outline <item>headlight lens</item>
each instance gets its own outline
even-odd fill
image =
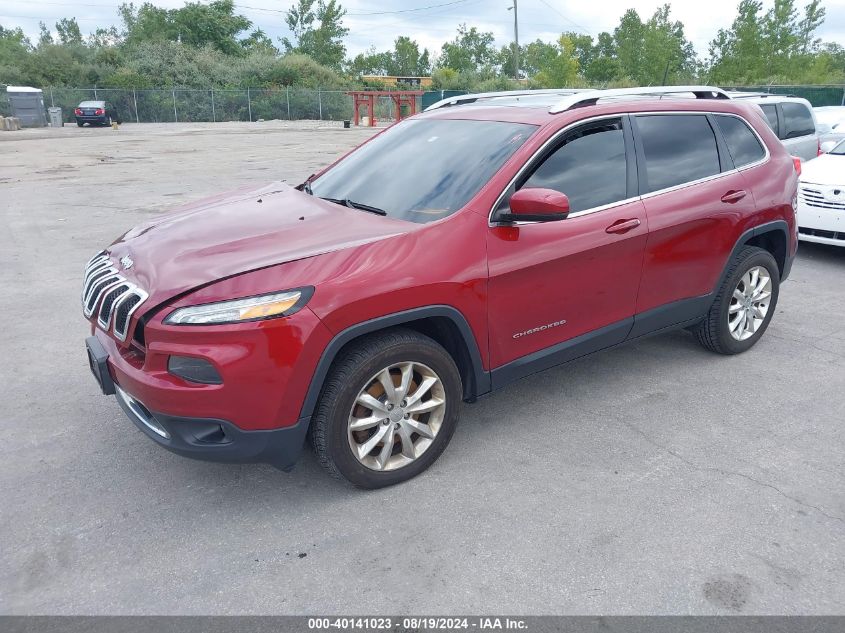
[[[181,308],[177,309],[165,318],[164,323],[171,324],[191,325],[231,323],[285,316],[293,313],[305,304],[311,293],[300,289],[251,297],[242,299]]]

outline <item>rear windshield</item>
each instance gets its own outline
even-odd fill
[[[100,101],[84,101],[80,103],[78,107],[103,107],[104,102]]]
[[[314,196],[352,202],[384,210],[389,217],[424,223],[443,218],[462,208],[491,178],[537,128],[533,125],[493,121],[410,119],[398,123],[355,151],[312,183],[311,190]]]
[[[814,134],[815,128],[812,116],[806,106],[800,103],[786,102],[781,104],[783,114],[785,121],[785,127],[784,138],[789,139]]]

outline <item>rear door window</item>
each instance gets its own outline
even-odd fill
[[[779,135],[777,109],[775,105],[763,105],[761,107],[771,128],[775,133],[777,135]]]
[[[789,102],[781,103],[782,112],[784,119],[784,131],[783,138],[788,139],[814,134],[815,130],[814,122],[808,108],[802,103]]]
[[[646,180],[644,193],[665,189],[721,173],[716,137],[705,115],[699,114],[683,115],[647,115],[635,117],[645,157]]]
[[[723,136],[736,168],[761,160],[765,155],[765,151],[756,135],[742,119],[733,116],[723,115],[715,115],[715,119]]]

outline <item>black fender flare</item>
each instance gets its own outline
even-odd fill
[[[300,419],[312,417],[324,383],[332,364],[340,351],[347,343],[363,335],[411,322],[432,317],[444,317],[450,320],[456,327],[468,352],[471,369],[472,384],[470,393],[464,396],[475,397],[491,391],[491,382],[490,373],[484,370],[478,345],[469,323],[459,310],[449,305],[432,305],[407,310],[376,318],[353,325],[336,334],[323,351],[313,375],[301,409]]]
[[[785,256],[781,273],[781,281],[785,280],[789,274],[791,268],[792,260],[789,254],[789,226],[785,220],[774,220],[748,229],[742,233],[736,242],[725,264],[722,272],[712,292],[713,301],[714,300],[726,277],[731,263],[735,258],[741,249],[753,238],[760,235],[771,232],[782,232],[785,242]]]

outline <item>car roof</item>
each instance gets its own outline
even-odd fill
[[[758,105],[738,100],[724,99],[664,98],[637,96],[601,101],[595,104],[576,107],[557,113],[550,112],[547,97],[539,97],[532,101],[497,99],[482,101],[464,105],[438,108],[418,114],[415,118],[428,119],[478,120],[523,123],[541,126],[558,122],[568,122],[605,115],[645,112],[667,112],[680,111],[737,114],[747,118],[755,109],[762,118]]]
[[[810,102],[806,99],[794,95],[784,94],[764,93],[729,91],[727,93],[732,99],[743,100],[747,100],[752,102],[761,104],[783,102],[797,102],[802,103],[812,108]]]

